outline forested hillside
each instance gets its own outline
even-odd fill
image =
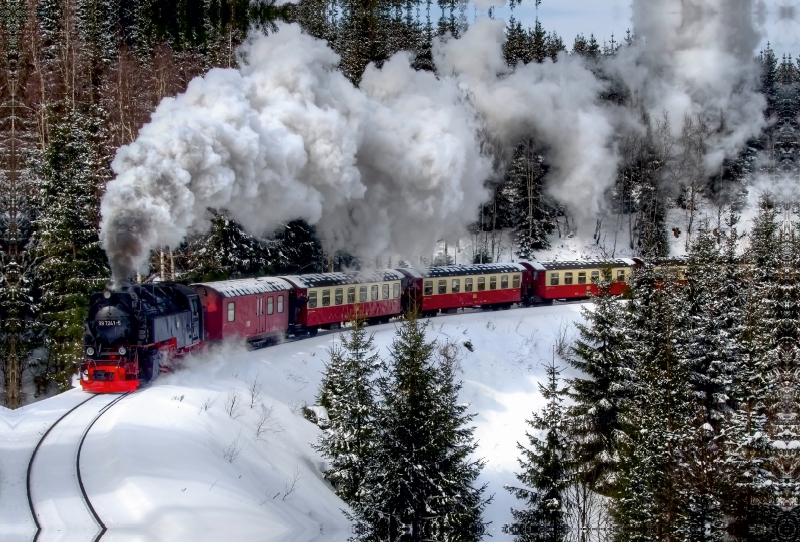
[[[0,160],[2,215],[0,222],[0,329],[4,403],[14,409],[41,394],[67,388],[80,352],[87,295],[107,283],[111,272],[99,241],[99,202],[112,175],[110,164],[118,147],[132,142],[162,99],[183,92],[191,80],[215,67],[229,67],[248,62],[236,50],[250,32],[273,33],[277,21],[298,22],[307,33],[326,40],[341,57],[339,69],[356,85],[369,62],[379,66],[397,51],[410,50],[414,69],[435,71],[432,50],[438,37],[460,37],[468,27],[466,2],[353,3],[309,0],[279,7],[266,2],[224,1],[7,0],[1,9]],[[597,101],[625,108],[648,129],[636,136],[627,135],[615,143],[622,158],[615,184],[605,195],[610,211],[597,218],[596,242],[604,220],[626,225],[626,244],[633,253],[649,258],[668,255],[668,235],[680,235],[688,247],[698,226],[697,207],[739,208],[757,174],[782,178],[794,171],[798,70],[791,58],[778,62],[771,50],[761,53],[762,90],[769,100],[767,114],[778,120],[710,178],[700,163],[716,127],[703,118],[652,118],[605,62],[636,42],[634,35],[600,44],[591,36],[559,37],[537,21],[530,29],[513,18],[508,21],[503,52],[508,67],[580,57],[606,86]],[[188,238],[181,246],[161,247],[152,255],[149,278],[192,280],[285,272],[307,272],[358,266],[364,263],[344,251],[326,252],[323,233],[301,220],[289,222],[268,236],[253,238],[222,209],[207,209],[211,229]],[[500,257],[500,231],[514,231],[514,253],[521,258],[534,258],[553,236],[574,236],[576,226],[565,205],[545,190],[552,167],[549,147],[531,133],[509,148],[487,139],[482,146],[495,163],[495,175],[485,180],[492,197],[484,206],[462,210],[473,219],[473,259],[483,263]],[[680,209],[688,216],[684,232],[667,231],[664,218],[670,209]],[[671,135],[675,123],[684,126],[679,139]]]

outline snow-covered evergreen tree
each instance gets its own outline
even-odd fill
[[[377,384],[381,406],[377,420],[377,436],[361,499],[353,508],[357,519],[369,527],[363,538],[370,540],[478,540],[482,531],[481,512],[487,501],[483,496],[485,487],[475,488],[474,484],[483,465],[483,461],[469,458],[477,445],[473,437],[474,428],[467,426],[475,415],[465,414],[468,406],[457,401],[461,383],[455,381],[455,366],[448,359],[435,360],[435,343],[426,341],[426,325],[410,315],[398,327],[390,352],[391,358]]]
[[[335,345],[329,349],[330,360],[326,365],[316,402],[327,410],[328,417],[318,444],[314,446],[330,462],[324,476],[332,483],[338,495],[349,504],[357,506],[365,491],[363,487],[367,466],[374,453],[376,402],[374,396],[373,377],[382,362],[374,347],[374,336],[368,335],[363,318],[355,318],[351,321],[352,329],[341,336],[341,344]]]
[[[210,231],[190,239],[182,251],[181,265],[185,270],[181,275],[184,280],[199,281],[218,280],[250,275],[264,272],[268,265],[268,243],[247,233],[240,225],[227,217],[225,211],[209,210],[211,225]]]
[[[35,252],[39,262],[37,282],[41,291],[41,322],[48,356],[37,363],[36,371],[39,377],[56,382],[61,390],[71,387],[70,379],[81,356],[85,317],[90,293],[103,287],[109,276],[106,258],[99,244],[99,191],[103,166],[95,139],[97,132],[96,118],[73,110],[62,120],[51,125],[51,142],[45,151],[37,194],[37,202],[41,213],[36,221]]]
[[[527,432],[528,445],[516,444],[522,455],[518,460],[523,471],[516,475],[523,487],[505,487],[526,504],[524,509],[512,509],[513,523],[503,529],[514,535],[518,542],[559,542],[566,536],[565,503],[565,492],[570,482],[572,458],[569,450],[567,416],[564,400],[569,388],[561,385],[560,374],[562,370],[553,360],[546,368],[547,379],[545,384],[539,383],[539,391],[547,402],[541,413],[534,413],[532,419],[527,422],[531,429],[542,434],[541,438]]]
[[[580,476],[598,492],[608,495],[614,495],[616,487],[616,473],[620,460],[619,451],[625,440],[622,430],[626,398],[631,394],[630,340],[624,308],[610,295],[611,271],[605,269],[598,285],[599,294],[594,300],[594,308],[584,308],[582,312],[585,322],[576,324],[580,335],[567,361],[585,377],[576,377],[570,381],[572,391],[570,395],[574,403],[570,410],[577,468]]]
[[[574,55],[578,55],[595,62],[601,56],[601,49],[593,34],[592,33],[588,39],[585,38],[583,34],[579,34],[574,41],[571,53]]]
[[[726,224],[729,230],[722,253],[721,292],[729,307],[728,317],[731,321],[739,355],[737,370],[733,375],[730,395],[733,409],[725,425],[725,468],[726,484],[723,510],[730,519],[730,532],[742,533],[748,530],[748,523],[761,505],[774,501],[775,478],[770,468],[774,453],[767,431],[769,395],[773,387],[769,377],[772,372],[768,356],[770,332],[765,328],[760,296],[754,285],[752,269],[742,267],[737,248],[739,237],[736,226],[738,219],[731,213]]]
[[[682,474],[682,444],[686,439],[686,427],[691,418],[688,397],[688,373],[684,359],[689,335],[686,311],[685,288],[666,272],[647,266],[638,272],[632,281],[631,298],[628,303],[630,336],[632,343],[632,387],[624,428],[628,441],[623,449],[618,482],[619,497],[615,501],[613,511],[617,528],[616,539],[637,541],[661,540],[677,528],[680,506],[677,480]]]
[[[537,153],[532,138],[526,138],[515,150],[513,159],[506,174],[507,181],[513,193],[514,214],[513,222],[516,226],[517,256],[523,259],[534,259],[534,251],[551,248],[548,236],[556,229],[554,224],[556,210],[545,194],[544,181],[547,169],[543,163],[543,157]]]

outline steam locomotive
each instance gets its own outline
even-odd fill
[[[514,305],[552,304],[554,300],[583,299],[598,293],[597,284],[602,272],[610,270],[613,281],[611,294],[622,294],[633,269],[643,263],[633,258],[606,261],[528,262],[432,267],[426,271],[404,268],[365,273],[329,273],[251,278],[184,285],[176,283],[136,284],[92,294],[86,325],[84,359],[80,367],[80,382],[83,390],[96,393],[131,391],[174,369],[184,355],[228,339],[244,340],[256,348],[289,336],[315,335],[319,329],[337,329],[357,312],[370,323],[387,322],[413,308],[427,317],[473,307],[492,310],[507,309]],[[680,274],[685,264],[677,262]]]

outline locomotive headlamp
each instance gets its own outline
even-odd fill
[[[103,292],[103,296],[105,299],[109,299],[111,296],[111,292],[107,290]]]
[[[89,356],[93,356],[95,353],[95,349],[91,346],[86,349],[86,354]]]
[[[127,353],[127,349],[123,346],[121,346],[118,351],[120,355],[124,355],[123,356]]]

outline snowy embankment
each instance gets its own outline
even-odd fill
[[[258,540],[346,540],[350,527],[340,511],[345,507],[321,476],[325,463],[309,444],[316,442],[320,430],[301,416],[301,405],[313,404],[328,352],[338,334],[330,333],[250,352],[233,347],[219,348],[204,359],[191,360],[183,371],[160,379],[157,384],[125,398],[100,418],[87,437],[81,461],[84,485],[99,515],[110,529],[103,540]],[[580,317],[580,305],[573,304],[495,312],[461,313],[432,319],[428,337],[470,343],[473,351],[463,347],[463,400],[472,404],[470,411],[477,413],[478,455],[488,461],[479,482],[488,484],[488,494],[496,495],[485,513],[493,539],[506,538],[499,530],[510,518],[510,506],[519,506],[502,485],[515,483],[517,441],[525,442],[526,418],[543,404],[536,383],[545,374],[541,363],[553,356],[553,345],[560,331]],[[18,501],[24,497],[24,459],[43,431],[45,417],[76,403],[83,393],[75,390],[15,412],[4,411],[0,447],[15,446],[13,456],[0,449],[0,503],[10,496],[16,501],[18,529],[24,530],[27,503]],[[394,335],[395,324],[372,327],[380,353],[385,356]],[[252,409],[250,389],[256,376],[263,385]],[[14,424],[13,439],[5,438]],[[231,408],[234,396],[242,402]]]

